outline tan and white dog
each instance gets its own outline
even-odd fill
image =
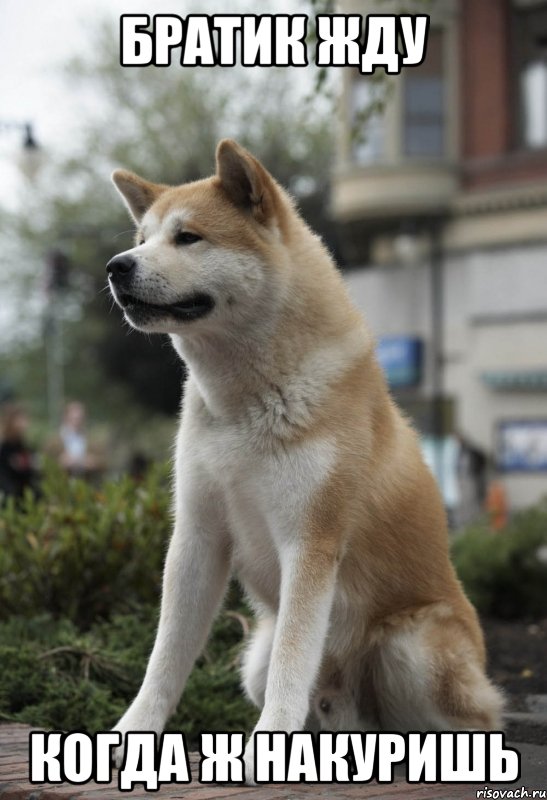
[[[374,352],[374,343],[325,247],[299,216],[290,198],[253,156],[231,140],[218,145],[216,176],[177,187],[153,184],[121,169],[112,175],[138,227],[136,246],[110,260],[107,269],[112,292],[131,326],[146,332],[167,332],[189,370],[176,453],[176,523],[166,562],[159,628],[142,687],[116,729],[122,731],[161,731],[177,704],[195,660],[204,645],[231,573],[238,575],[257,614],[257,626],[244,656],[243,681],[247,694],[262,710],[255,730],[420,730],[495,729],[500,726],[501,697],[485,676],[485,653],[480,626],[450,563],[444,510],[436,485],[422,458],[414,431],[392,402]],[[246,779],[253,778],[252,737],[246,751]]]

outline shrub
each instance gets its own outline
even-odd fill
[[[484,525],[473,526],[455,537],[452,552],[456,569],[470,599],[481,613],[502,618],[537,618],[545,615],[547,607],[547,563],[541,556],[541,549],[547,545],[547,499],[535,507],[516,513],[506,529],[500,532],[493,532]]]
[[[142,484],[136,484],[127,477],[105,483],[98,489],[81,480],[69,479],[58,467],[49,464],[45,474],[41,496],[37,497],[29,492],[19,505],[10,499],[0,511],[0,620],[14,615],[33,616],[45,612],[72,620],[78,627],[85,628],[96,619],[131,609],[135,603],[158,602],[165,551],[171,528],[169,480],[166,467],[152,468]]]
[[[70,621],[44,616],[31,619],[16,618],[0,624],[0,719],[15,720],[50,729],[98,731],[109,729],[123,713],[139,688],[153,642],[156,624],[156,610],[143,605],[131,615],[116,615],[109,621],[99,621],[83,634]],[[190,746],[195,746],[202,730],[250,730],[256,719],[256,712],[240,692],[237,664],[243,629],[235,616],[223,611],[215,624],[211,640],[192,672],[179,709],[169,723],[169,730],[183,730]]]
[[[125,710],[140,686],[154,639],[159,605],[162,568],[171,528],[169,480],[166,467],[154,468],[139,485],[127,478],[106,482],[98,489],[80,480],[68,479],[58,467],[48,465],[40,498],[28,493],[20,505],[10,501],[0,511],[0,718],[61,730],[81,729],[91,732],[109,729]],[[213,626],[212,637],[190,676],[179,710],[169,723],[170,729],[183,731],[194,746],[201,730],[245,730],[251,728],[257,715],[240,691],[237,661],[247,613],[235,584],[227,596],[227,606],[238,611],[223,611]]]

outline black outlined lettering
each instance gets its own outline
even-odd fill
[[[104,732],[97,732],[94,736],[94,767],[93,778],[96,783],[110,783],[112,779],[112,750],[122,742],[122,734],[118,731],[106,731]]]
[[[407,775],[406,779],[408,783],[437,782],[437,768],[438,736],[433,733],[421,734],[409,734],[407,739],[408,743],[407,762]]]
[[[348,761],[349,751],[349,733],[343,733],[335,734],[328,732],[320,732],[318,735],[319,753],[319,778],[321,782],[349,782],[349,765]]]
[[[286,782],[287,764],[287,744],[290,736],[285,732],[258,732],[254,734],[255,756],[255,772],[254,779],[256,783],[277,782]]]
[[[292,782],[318,782],[318,775],[315,751],[311,733],[293,733],[291,737],[291,745],[287,768],[287,781]]]
[[[175,783],[182,784],[191,782],[191,776],[189,758],[184,734],[180,733],[172,733],[166,732],[161,735],[160,740],[160,751],[158,771],[158,784],[169,783]]]
[[[156,66],[169,66],[171,63],[171,50],[181,45],[183,40],[183,23],[181,18],[176,15],[158,14],[154,16],[154,51],[153,64]]]
[[[132,791],[137,783],[142,783],[147,791],[158,791],[158,777],[155,762],[156,762],[157,736],[155,732],[127,732],[125,738],[125,750],[123,762],[118,775],[118,786],[121,791]]]
[[[520,778],[520,754],[515,750],[505,746],[505,735],[501,732],[486,732],[426,733],[412,732],[407,735],[407,774],[406,778],[408,783],[474,783],[487,781],[491,783],[504,782],[514,782]]]
[[[72,733],[66,737],[64,744],[63,761],[62,765],[65,778],[68,783],[75,784],[85,783],[91,779],[94,770],[93,745],[91,737],[84,733]]]
[[[399,15],[398,20],[400,32],[400,37],[404,48],[404,52],[402,62],[403,66],[417,66],[423,63],[426,53],[427,38],[429,30],[430,19],[429,15]]]
[[[63,734],[59,732],[30,732],[29,737],[29,760],[30,772],[29,779],[30,783],[62,783],[61,764],[62,758],[61,754]]]
[[[505,734],[501,732],[495,732],[487,734],[489,745],[488,751],[489,755],[489,773],[488,778],[489,782],[512,782],[516,781],[520,778],[521,768],[521,762],[520,753],[516,750],[505,745]]]
[[[360,62],[361,46],[360,42],[362,30],[362,15],[341,15],[316,15],[316,27],[318,40],[316,48],[316,56],[315,61],[318,66],[357,66]]]
[[[374,733],[366,734],[350,733],[349,737],[353,759],[355,766],[355,772],[352,777],[353,782],[365,783],[370,781],[377,773],[376,760],[377,762],[377,740],[378,734]]]
[[[153,40],[151,32],[146,30],[150,23],[150,17],[146,15],[125,14],[120,16],[120,64],[125,67],[142,66],[147,66],[153,63]]]
[[[214,66],[216,63],[210,19],[207,15],[188,15],[186,18],[186,30],[181,61],[182,66]]]
[[[272,66],[273,19],[273,15],[246,15],[243,17],[242,40],[242,66]]]
[[[125,14],[120,17],[120,62],[122,66],[170,66],[173,48],[182,47],[180,65],[186,67],[235,66],[238,56],[236,41],[239,32],[241,43],[239,58],[243,66],[303,67],[308,65],[306,40],[308,16],[304,14],[253,15],[221,14],[216,15],[192,14],[185,18],[170,14],[154,15],[153,31],[149,30],[150,16],[143,14]],[[318,14],[316,18],[317,42],[314,60],[318,66],[358,66],[362,74],[373,74],[378,66],[390,74],[399,74],[403,66],[421,65],[425,57],[430,18],[424,14],[371,14],[366,16],[363,33],[363,17],[359,14]]]
[[[212,19],[212,23],[213,29],[218,31],[217,62],[220,66],[234,66],[236,62],[236,31],[241,30],[242,22],[242,15],[215,15]]]
[[[273,62],[274,66],[308,66],[305,38],[307,31],[308,15],[275,15],[275,58]]]
[[[245,740],[244,732],[222,733],[201,733],[200,738],[200,752],[201,758],[199,768],[199,782],[204,783],[218,782],[227,783],[241,783],[244,779],[244,770],[243,755]]]
[[[397,50],[397,19],[396,15],[376,14],[366,16],[365,35],[365,49],[361,56],[360,72],[364,74],[373,74],[376,68],[380,66],[384,68],[387,74],[399,74],[401,67],[401,57]]]
[[[338,782],[367,783],[374,779],[381,783],[393,783],[395,765],[406,761],[407,783],[439,783],[515,782],[520,776],[520,756],[517,751],[506,747],[503,733],[465,732],[450,733],[416,732],[405,734],[394,732],[370,733],[342,732],[336,733],[320,732],[315,740],[310,733],[257,732],[255,736],[255,780],[258,784],[270,782],[294,782],[309,783]]]
[[[91,780],[99,784],[110,783],[112,776],[111,749],[121,743],[121,733],[116,731],[99,732],[91,736],[84,732],[74,731],[69,733],[51,732],[52,733],[30,732],[29,741],[30,783],[66,783],[77,785],[85,783]]]
[[[408,783],[513,783],[521,777],[520,752],[506,746],[503,732],[427,732],[395,733],[320,732],[316,737],[312,733],[258,732],[255,736],[255,782],[346,783],[367,783],[374,779],[381,783],[393,783],[395,765],[406,760],[406,779]],[[109,783],[112,778],[111,750],[122,742],[121,732],[114,731],[100,732],[92,736],[80,731],[67,733],[34,731],[29,734],[29,779],[31,783],[65,783],[80,785],[92,780],[99,784]],[[158,751],[156,734],[152,732],[131,732],[126,734],[124,763],[118,774],[119,791],[131,791],[141,782],[147,791],[157,791],[161,783],[186,784],[192,780],[185,738],[182,733],[165,733],[160,738]],[[203,782],[242,783],[244,776],[243,754],[245,739],[244,732],[230,733],[205,733],[201,734],[199,780]]]
[[[452,734],[440,733],[440,741],[441,774],[444,781],[449,782],[455,781],[464,782],[481,782],[485,780],[486,768],[485,733],[472,734],[462,733]]]
[[[401,762],[405,759],[406,751],[406,744],[404,735],[396,733],[383,733],[378,735],[378,760],[377,779],[379,783],[383,782],[390,783],[394,781],[394,765]]]

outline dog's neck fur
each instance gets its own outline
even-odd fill
[[[190,377],[210,416],[228,423],[243,419],[254,422],[265,432],[284,438],[293,438],[312,426],[315,410],[324,398],[330,385],[337,379],[360,357],[371,350],[372,342],[359,317],[359,324],[342,329],[331,326],[328,319],[315,330],[307,329],[285,311],[267,321],[262,317],[241,335],[210,334],[197,337],[172,335],[173,346],[189,368]],[[289,325],[299,331],[300,336],[277,335]],[[353,307],[348,303],[348,314],[352,315]]]
[[[289,249],[295,260],[289,268],[291,279],[274,303],[268,291],[263,302],[257,301],[254,317],[231,329],[186,336],[172,335],[173,345],[188,367],[190,375],[209,413],[215,418],[230,421],[245,419],[256,422],[260,430],[284,438],[292,438],[313,425],[315,411],[326,395],[329,387],[360,357],[373,349],[372,339],[361,316],[350,299],[345,284],[319,237],[313,234],[301,218],[293,220],[293,229],[285,229],[283,238],[292,240]],[[318,281],[323,285],[323,293],[317,293]]]

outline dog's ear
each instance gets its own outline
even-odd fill
[[[217,175],[221,185],[232,202],[240,208],[249,212],[262,224],[266,224],[275,216],[277,192],[275,181],[262,164],[245,149],[232,140],[224,139],[219,143],[216,153]]]
[[[112,180],[122,197],[131,215],[138,224],[147,210],[164,190],[163,186],[149,182],[133,173],[127,170],[121,169],[116,169],[112,175]]]

